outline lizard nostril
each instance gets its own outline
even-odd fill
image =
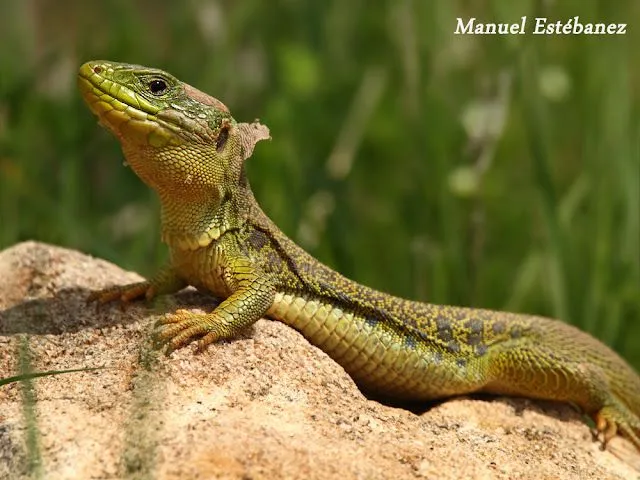
[[[102,71],[102,67],[100,66],[97,66],[93,67],[93,72],[96,74],[100,74]]]

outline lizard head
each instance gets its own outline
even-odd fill
[[[161,70],[135,65],[102,61],[90,61],[81,66],[78,76],[78,85],[85,101],[104,127],[113,133],[119,140],[128,163],[142,180],[164,197],[175,197],[183,201],[222,198],[244,181],[243,162],[252,154],[255,144],[260,140],[270,138],[268,128],[256,122],[251,124],[237,123],[223,103]]]

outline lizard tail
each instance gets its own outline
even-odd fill
[[[491,381],[482,390],[492,393],[514,395],[573,403],[595,420],[597,433],[604,445],[618,433],[624,435],[640,450],[640,376],[614,351],[590,335],[570,325],[539,317],[530,317],[529,330],[514,344],[507,342],[495,351],[489,363]]]

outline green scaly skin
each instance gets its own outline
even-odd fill
[[[268,128],[258,123],[236,123],[225,105],[163,71],[140,66],[93,60],[79,68],[79,87],[88,106],[120,142],[128,163],[140,178],[158,193],[162,207],[162,239],[169,245],[171,262],[149,281],[97,291],[90,298],[102,303],[118,299],[125,301],[171,293],[190,284],[224,299],[212,313],[202,314],[179,310],[161,320],[158,334],[171,351],[199,338],[199,349],[217,340],[231,337],[263,316],[279,320],[300,331],[310,342],[325,351],[348,372],[363,390],[389,398],[407,400],[428,400],[475,392],[484,392],[570,402],[592,417],[604,445],[619,432],[640,448],[640,378],[617,354],[589,335],[559,321],[533,316],[415,302],[394,297],[355,283],[317,261],[284,235],[259,207],[245,175],[244,164],[258,141],[269,138]]]

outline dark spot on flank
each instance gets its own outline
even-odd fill
[[[480,357],[485,355],[486,354],[488,349],[486,345],[486,344],[481,343],[477,345],[476,344],[475,351],[476,356]]]
[[[450,342],[453,338],[453,334],[451,324],[449,320],[442,316],[438,316],[436,319],[437,334],[440,339],[444,342]]]
[[[368,326],[373,327],[375,327],[379,322],[379,320],[375,317],[369,315],[365,317],[365,322]]]
[[[454,340],[452,340],[446,345],[446,349],[450,352],[453,353],[457,353],[460,351],[460,347],[459,343]]]
[[[483,330],[483,323],[480,319],[476,318],[473,318],[465,322],[465,327],[469,329],[471,332],[476,333],[481,333]]]
[[[436,325],[439,331],[440,330],[448,327],[449,329],[451,326],[451,324],[448,318],[442,315],[438,315],[436,318]]]
[[[413,336],[409,335],[407,335],[404,339],[404,346],[410,349],[415,349],[417,343],[416,340]]]
[[[338,291],[333,294],[336,298],[336,299],[345,304],[349,304],[351,301],[351,299],[349,295],[343,292],[339,291]]]
[[[467,359],[463,358],[460,358],[456,359],[456,364],[460,367],[465,367],[467,364]]]
[[[263,247],[269,243],[269,239],[267,235],[263,232],[259,230],[253,230],[248,237],[247,241],[252,248],[257,251],[261,250]]]
[[[498,320],[499,321],[494,321],[492,324],[492,329],[493,333],[497,335],[502,334],[506,331],[506,325],[504,321]]]
[[[483,341],[483,325],[482,321],[476,318],[477,319],[471,319],[465,322],[465,326],[468,330],[467,343],[472,346],[479,344]]]
[[[438,365],[442,363],[442,353],[439,351],[435,351],[432,358],[432,362],[436,365]]]
[[[455,319],[459,321],[463,321],[468,318],[468,312],[464,309],[453,309],[452,314]]]
[[[470,332],[467,338],[467,342],[470,346],[474,346],[479,344],[483,342],[483,337],[481,333]]]
[[[522,334],[522,331],[520,326],[516,325],[512,327],[510,333],[511,338],[516,339],[520,338]]]

